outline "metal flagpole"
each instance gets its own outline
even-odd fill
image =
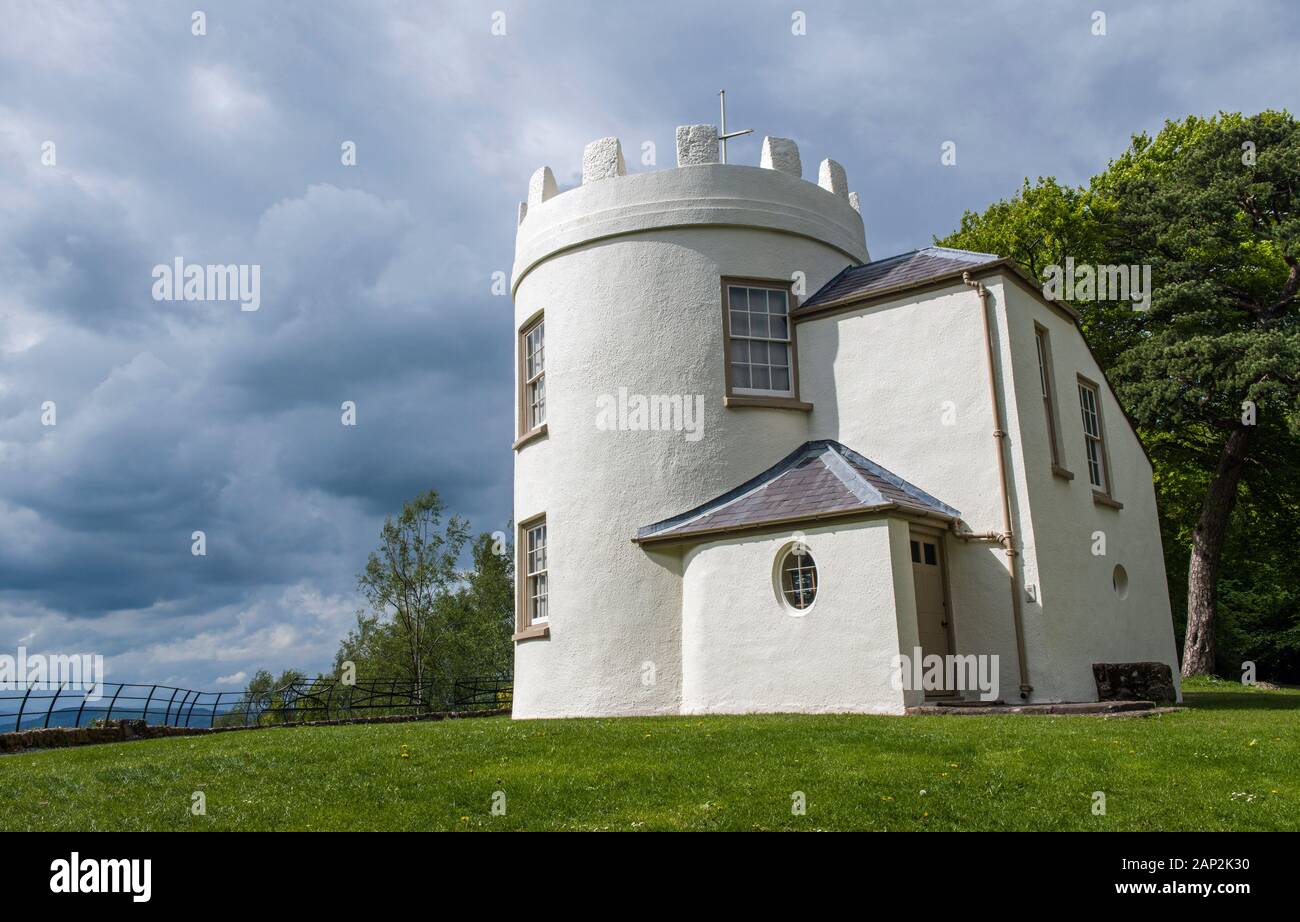
[[[721,163],[727,164],[727,140],[752,133],[753,129],[746,129],[728,133],[726,126],[725,89],[719,91],[720,103],[720,123],[718,136],[720,143],[720,149]]]

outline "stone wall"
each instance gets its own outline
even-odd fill
[[[1161,703],[1173,703],[1177,696],[1172,670],[1168,664],[1160,662],[1134,662],[1130,663],[1094,663],[1092,667],[1100,701],[1125,700],[1143,700]]]

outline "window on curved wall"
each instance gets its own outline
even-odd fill
[[[525,530],[525,626],[548,622],[547,545],[547,532],[545,518],[535,524],[530,524]]]
[[[727,390],[729,395],[767,397],[794,397],[796,392],[794,339],[791,319],[792,297],[789,286],[778,287],[724,280],[724,316],[727,345]]]
[[[810,552],[800,545],[796,545],[786,552],[780,567],[780,579],[782,594],[785,601],[791,608],[802,611],[810,607],[816,599],[818,588],[818,577],[816,564]]]
[[[544,341],[544,320],[539,320],[522,333],[523,352],[523,389],[522,402],[525,433],[533,431],[542,425],[546,419]]]

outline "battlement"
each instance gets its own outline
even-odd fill
[[[582,187],[628,176],[619,137],[603,137],[590,142],[582,153]],[[720,164],[720,144],[717,127],[711,125],[687,125],[676,128],[676,152],[678,169],[703,165]],[[797,143],[791,139],[766,136],[763,140],[759,167],[802,180],[802,163]],[[526,201],[519,203],[517,224],[523,225],[528,216],[545,203],[572,190],[561,192],[550,167],[542,166],[530,177]],[[860,199],[856,192],[849,192],[844,166],[828,157],[819,163],[817,186],[844,200],[860,214]]]

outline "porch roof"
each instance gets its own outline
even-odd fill
[[[910,514],[956,521],[961,513],[912,484],[834,440],[818,440],[805,443],[781,461],[754,478],[693,509],[639,529],[635,541],[642,543],[683,540],[700,536],[895,509]]]

